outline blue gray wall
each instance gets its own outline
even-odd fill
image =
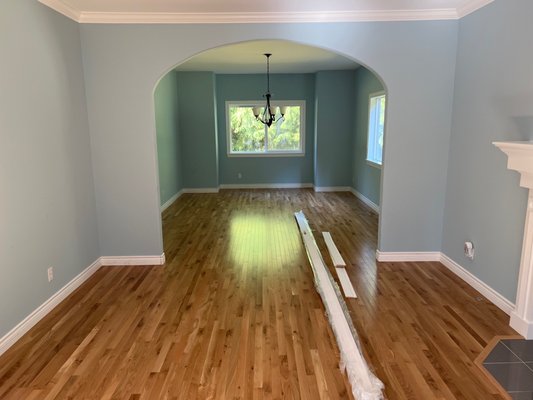
[[[0,48],[2,52],[0,66],[0,220],[0,338],[99,257],[93,175],[91,167],[90,144],[78,24],[62,16],[33,0],[2,0],[0,4]],[[47,280],[47,267],[54,267],[54,279],[50,284]]]
[[[366,160],[367,156],[369,101],[369,95],[384,90],[383,86],[376,76],[366,68],[360,68],[355,71],[355,98],[354,129],[353,164],[353,176],[352,187],[357,191],[377,205],[380,204],[381,169],[374,166],[369,165]]]
[[[183,173],[183,186],[187,188],[218,188],[217,126],[216,121],[215,98],[215,75],[211,72],[178,72],[178,90],[179,126],[182,151],[181,150]]]
[[[285,183],[313,183],[314,113],[314,74],[271,74],[271,91],[273,95],[273,100],[302,100],[306,101],[305,140],[305,156],[275,157],[227,157],[227,130],[225,102],[233,100],[261,100],[266,87],[265,74],[254,74],[242,75],[216,75],[218,127],[219,135],[220,184],[262,184]],[[242,173],[242,179],[238,179],[238,173]]]
[[[355,86],[354,71],[321,71],[316,74],[316,94],[315,105],[316,109],[315,130],[316,137],[315,162],[315,171],[314,182],[316,187],[343,187],[350,186],[352,174],[351,168],[353,157],[352,147],[353,139],[353,121]]]
[[[466,17],[460,21],[452,132],[449,156],[449,164],[442,251],[514,303],[521,251],[526,203],[526,189],[519,188],[519,174],[506,169],[507,157],[492,145],[492,141],[519,140],[533,140],[533,54],[531,50],[533,3],[529,0],[498,0],[493,3]],[[463,255],[463,243],[466,239],[473,241],[476,249],[475,261],[469,262]]]
[[[389,96],[385,156],[387,166],[384,171],[380,226],[380,251],[437,251],[441,248],[447,160],[449,142],[453,85],[457,39],[457,21],[429,21],[424,22],[312,24],[130,25],[80,25],[81,31],[95,179],[100,243],[103,255],[153,255],[162,253],[161,225],[157,177],[153,90],[158,79],[174,66],[206,49],[246,40],[269,39],[285,39],[325,48],[352,58],[372,67],[385,82]]]
[[[154,95],[155,84],[171,68],[203,50],[244,40],[285,39],[329,49],[372,67],[386,85],[388,101],[379,248],[383,251],[443,251],[511,300],[515,298],[526,192],[518,187],[518,175],[506,169],[506,157],[490,144],[495,140],[531,139],[532,133],[533,56],[529,50],[533,30],[530,23],[533,5],[529,0],[498,0],[459,21],[372,23],[302,24],[148,25],[78,25],[32,0],[4,0],[0,6],[0,43],[3,53],[0,81],[0,173],[1,201],[0,252],[3,256],[0,285],[0,335],[9,330],[99,256],[161,255],[162,251]],[[199,134],[215,165],[210,165],[204,185],[217,186],[217,139],[215,118],[205,130],[185,121],[186,134]],[[199,75],[183,81],[183,93],[191,94],[189,105],[200,105],[193,95],[198,89],[212,97],[212,105],[201,103],[214,114],[215,81],[212,74]],[[462,241],[474,240],[477,259],[470,265],[462,257]],[[48,285],[45,269],[55,266],[55,280]],[[194,173],[195,158],[187,163]]]
[[[154,95],[155,107],[157,142],[160,203],[163,205],[183,188],[182,177],[182,159],[179,129],[178,96],[178,87],[177,72],[171,71],[159,82]]]

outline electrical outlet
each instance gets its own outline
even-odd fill
[[[53,273],[53,267],[49,267],[47,271],[48,277],[48,282],[51,282],[53,279],[54,278]]]
[[[474,259],[475,251],[473,243],[469,241],[468,241],[464,243],[464,254],[468,259],[473,260]]]

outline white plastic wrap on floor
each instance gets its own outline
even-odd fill
[[[302,211],[295,213],[295,215],[314,275],[315,285],[321,297],[338,344],[341,358],[341,369],[345,369],[352,388],[352,392],[356,400],[383,400],[382,392],[383,384],[370,370],[362,354],[358,337],[339,289],[329,271],[325,265],[306,218]]]

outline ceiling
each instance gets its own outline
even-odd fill
[[[251,0],[39,0],[40,2],[81,23],[204,23],[275,22],[315,22],[429,20],[458,19],[492,2],[493,0],[319,0],[271,0],[267,1]]]
[[[347,58],[338,54],[318,48],[281,40],[263,40],[259,41],[251,41],[220,47],[203,52],[175,68],[182,71],[212,71],[216,73],[266,73],[266,59],[263,53],[272,53],[270,60],[270,72],[274,74],[279,73],[312,73],[324,70],[344,70],[355,69],[360,65]]]

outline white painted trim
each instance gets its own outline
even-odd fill
[[[515,309],[515,304],[504,297],[484,282],[475,276],[463,267],[441,252],[380,252],[379,249],[376,253],[376,257],[379,262],[414,262],[437,261],[441,262],[444,266],[479,292],[504,312],[509,315],[513,315],[512,313]],[[519,318],[522,325],[525,324],[523,320]],[[529,329],[533,334],[533,325]],[[511,325],[522,334],[516,327]]]
[[[441,252],[441,263],[450,270],[479,292],[503,311],[507,314],[510,314],[515,309],[515,305],[484,282],[482,281],[446,255]]]
[[[179,191],[162,205],[161,206],[161,212],[163,212],[168,208],[184,193],[183,190],[181,190]]]
[[[42,304],[0,339],[0,355],[4,353],[7,350],[18,340],[58,305],[67,297],[72,293],[101,267],[100,259],[98,259],[85,269]]]
[[[285,12],[247,12],[192,13],[152,12],[95,12],[78,10],[61,0],[38,0],[43,4],[79,23],[140,24],[192,24],[205,23],[209,24],[232,23],[304,23],[327,22],[398,21],[441,20],[457,20],[492,2],[494,0],[470,0],[461,6],[456,8],[401,10],[372,10]]]
[[[346,264],[334,242],[332,237],[330,233],[328,232],[322,232],[324,239],[334,266],[337,267],[342,266],[342,267],[346,266]]]
[[[513,312],[511,320],[511,326],[528,339],[533,339],[533,228],[533,141],[521,141],[519,142],[492,142],[508,156],[507,164],[507,168],[516,171],[520,173],[520,186],[528,188],[528,199],[526,209],[523,239],[519,273],[516,297],[516,306]]]
[[[457,15],[458,19],[460,19],[489,4],[493,2],[495,0],[472,0],[468,1],[463,5],[457,8]]]
[[[219,192],[219,188],[217,187],[213,188],[186,188],[182,189],[182,194],[189,193],[217,193]]]
[[[315,186],[314,189],[315,192],[347,192],[351,191],[351,188],[347,186],[341,186],[323,187]]]
[[[124,256],[104,257],[100,257],[100,262],[102,266],[145,266],[160,265],[164,265],[165,261],[165,253],[159,256]]]
[[[420,10],[386,10],[364,11],[331,11],[309,12],[261,12],[239,13],[125,13],[82,12],[77,22],[84,23],[98,23],[131,24],[145,23],[156,24],[211,24],[234,23],[301,23],[334,22],[399,21],[440,20],[454,20],[458,19],[457,9],[448,9]]]
[[[424,262],[441,261],[441,252],[382,252],[378,250],[376,252],[376,257],[377,261],[382,262]]]
[[[226,154],[228,158],[237,157],[304,157],[305,153],[306,125],[305,127],[306,117],[306,100],[272,100],[270,105],[274,107],[289,106],[296,106],[300,107],[300,149],[291,151],[266,151],[268,148],[268,142],[267,125],[264,126],[265,147],[265,151],[261,152],[232,152],[231,118],[229,118],[231,107],[265,107],[265,100],[227,100],[225,103],[226,129],[226,141],[227,143]],[[250,113],[253,111],[250,108]]]
[[[533,340],[533,321],[529,321],[521,318],[515,311],[512,311],[510,317],[510,326],[514,329],[527,340]]]
[[[82,12],[77,22],[84,23],[137,24],[141,23],[160,24],[212,24],[235,23],[306,23],[329,22],[355,22],[378,21],[406,21],[429,20],[455,20],[459,18],[455,8],[444,9],[424,10],[386,10],[364,11],[331,11],[309,12],[258,12],[240,13],[234,12],[222,13],[137,13],[117,12],[113,13],[93,12]]]
[[[350,298],[357,298],[357,295],[345,268],[336,268],[337,275],[341,284],[345,297]]]
[[[71,19],[77,22],[80,22],[82,13],[78,10],[60,0],[37,0],[41,3]]]
[[[375,162],[368,159],[366,159],[366,164],[371,167],[381,170],[382,168],[382,164],[379,164]]]
[[[380,209],[379,206],[362,194],[355,189],[354,188],[350,188],[350,190],[354,196],[355,196],[369,207],[378,214],[380,213]]]
[[[219,189],[283,189],[304,188],[312,188],[314,184],[310,183],[274,183],[270,184],[221,184]]]

